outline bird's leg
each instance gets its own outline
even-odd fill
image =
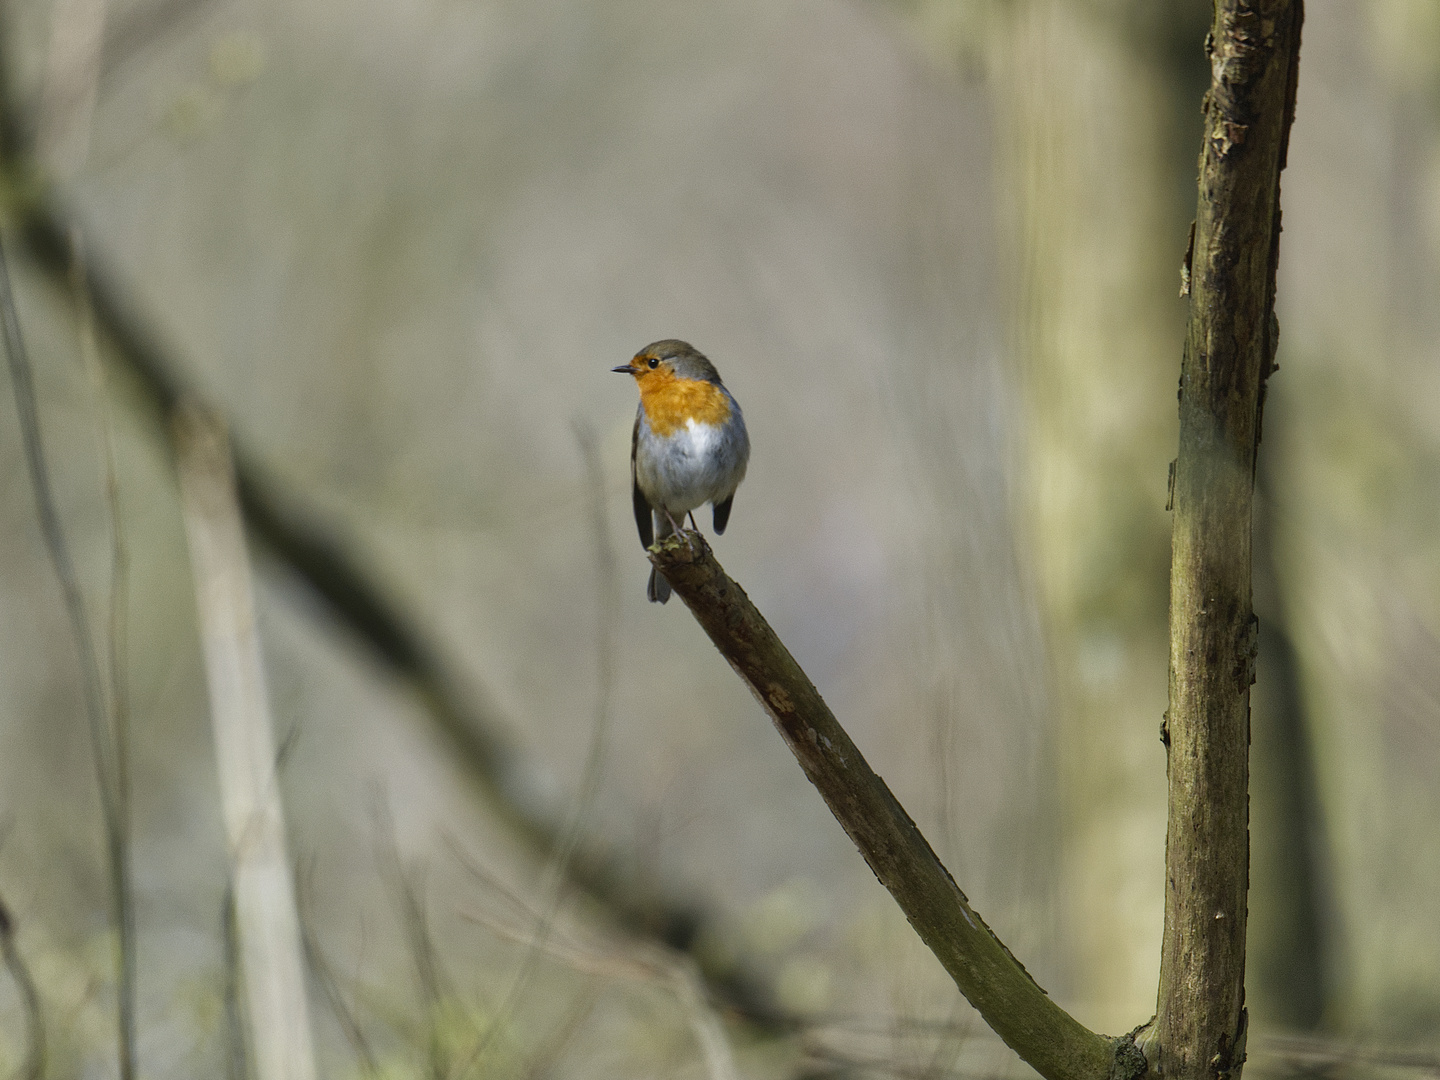
[[[693,530],[698,533],[699,529],[693,514],[693,510],[689,512],[689,519]]]
[[[667,508],[663,510],[664,514],[672,528],[673,531],[677,533],[683,531],[683,527],[677,523]]]

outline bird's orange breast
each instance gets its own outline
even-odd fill
[[[709,381],[680,379],[675,377],[657,378],[661,373],[657,371],[638,380],[642,405],[649,427],[657,436],[664,437],[685,426],[688,421],[719,426],[731,416],[731,403],[723,390]]]

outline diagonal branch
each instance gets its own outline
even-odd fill
[[[918,934],[951,975],[959,989],[1000,1037],[1047,1080],[1107,1080],[1112,1076],[1132,1077],[1144,1072],[1144,1062],[1127,1036],[1113,1039],[1091,1032],[1052,1001],[982,920],[885,783],[872,770],[798,664],[742,590],[725,573],[698,532],[680,532],[651,548],[649,556],[768,714],[807,775]]]

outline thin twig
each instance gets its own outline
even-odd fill
[[[595,432],[586,424],[577,421],[574,431],[586,468],[587,507],[596,560],[597,600],[595,636],[596,680],[594,714],[579,793],[574,806],[565,844],[555,861],[557,877],[563,878],[568,872],[568,863],[583,838],[585,819],[589,816],[599,789],[608,739],[615,675],[615,632],[620,610],[620,585],[616,555],[608,524],[605,473]]]
[[[618,569],[606,512],[604,469],[593,429],[578,420],[573,429],[585,465],[588,519],[595,551],[598,599],[595,638],[597,672],[593,720],[578,791],[549,864],[540,894],[551,899],[535,933],[544,940],[565,896],[565,888],[571,876],[571,863],[582,840],[600,785],[608,737],[615,668],[614,630],[620,605]],[[503,1027],[532,974],[538,949],[525,957],[497,1014],[460,1069],[461,1076],[481,1061],[494,1035]]]
[[[313,870],[309,873],[297,873],[297,905],[302,941],[308,966],[312,976],[318,984],[357,1061],[363,1074],[369,1077],[378,1077],[380,1073],[379,1065],[362,1026],[344,997],[337,977],[315,933],[313,923]]]
[[[739,1080],[739,1073],[725,1028],[705,996],[703,982],[688,955],[638,941],[632,945],[584,943],[559,933],[553,924],[540,936],[542,916],[532,915],[530,929],[519,928],[484,912],[473,910],[461,914],[499,936],[526,947],[528,953],[541,953],[583,974],[647,982],[665,986],[681,1007],[711,1080]]]
[[[25,1062],[19,1074],[25,1080],[41,1080],[44,1074],[46,1061],[46,1043],[43,1016],[38,993],[33,977],[18,948],[13,920],[4,902],[0,899],[0,951],[4,964],[19,992],[26,1018],[27,1046]]]
[[[44,449],[32,371],[13,294],[5,252],[0,245],[0,313],[27,463],[43,538],[62,591],[81,668],[81,685],[105,832],[112,917],[116,926],[117,1008],[120,1080],[133,1080],[136,1068],[136,1051],[133,982],[134,931],[126,792],[118,736],[107,713],[105,686],[91,631],[86,605],[55,501]]]
[[[133,899],[133,883],[129,881],[131,857],[130,714],[128,667],[129,557],[121,508],[117,458],[113,428],[110,421],[108,384],[100,359],[84,274],[81,240],[78,231],[72,235],[72,249],[78,254],[72,261],[72,289],[77,301],[80,353],[91,396],[98,455],[103,463],[111,543],[111,568],[108,607],[108,702],[114,746],[115,789],[128,886],[121,895],[119,1006],[123,1030],[135,1032],[138,967],[136,953],[137,932]]]
[[[686,954],[675,954],[669,980],[672,990],[683,1009],[711,1080],[739,1080],[740,1076],[732,1048],[721,1019],[706,999],[703,984],[693,960]]]
[[[944,1077],[964,1075],[966,1071],[955,1064],[967,1045],[981,1043],[986,1051],[996,1048],[988,1033],[977,1033],[971,1012],[956,998],[949,1020],[925,1020],[894,1014],[885,1025],[872,1020],[849,1021],[839,1018],[826,1018],[806,1030],[801,1041],[801,1049],[806,1058],[884,1075],[926,1077]],[[929,1046],[928,1061],[909,1063],[907,1057],[919,1058],[920,1048]],[[995,1075],[992,1069],[975,1075]]]
[[[995,1071],[938,1066],[909,1066],[900,1064],[890,1055],[861,1055],[823,1046],[807,1048],[807,1057],[816,1062],[845,1070],[842,1075],[856,1074],[911,1080],[989,1080],[995,1076]]]
[[[518,891],[508,886],[479,861],[478,857],[465,849],[458,838],[453,833],[446,831],[441,838],[460,867],[464,870],[493,897],[502,901],[514,917],[527,920],[532,917],[531,907]]]
[[[404,865],[400,852],[393,819],[383,795],[377,789],[372,802],[372,815],[375,826],[376,858],[393,891],[401,922],[410,950],[426,1011],[428,1067],[432,1080],[446,1080],[451,1071],[443,1029],[445,1002],[452,996],[430,933],[422,884],[418,884]]]
[[[221,920],[224,951],[224,973],[223,996],[226,1025],[226,1080],[250,1080],[249,1056],[246,1033],[248,1026],[243,993],[243,976],[240,957],[241,951],[237,921],[233,881],[227,881],[222,900]]]

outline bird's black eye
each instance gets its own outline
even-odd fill
[[[654,369],[658,367],[659,362],[658,358],[650,357],[648,360],[648,365],[650,369]]]

